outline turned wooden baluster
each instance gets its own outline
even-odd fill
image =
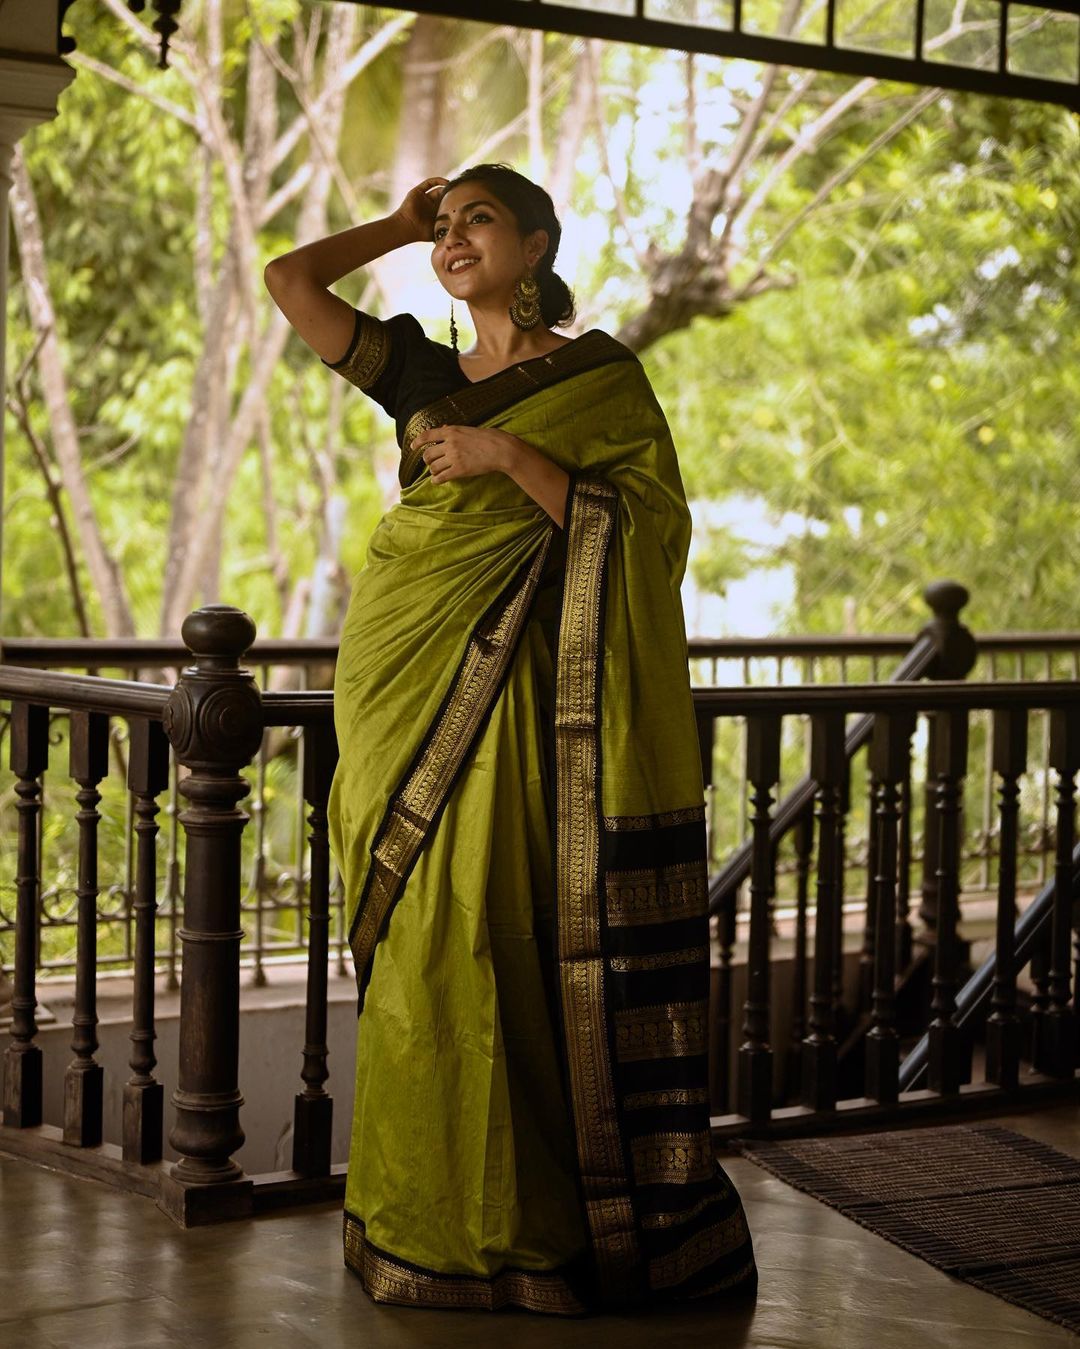
[[[977,655],[977,642],[958,616],[970,598],[967,588],[954,581],[944,580],[930,583],[924,591],[924,598],[935,615],[920,633],[931,638],[936,649],[933,665],[926,671],[926,678],[956,680],[965,679],[974,666]],[[925,938],[928,944],[933,942],[938,919],[939,828],[937,823],[938,789],[932,770],[928,768],[925,786],[923,860],[919,917],[926,930]],[[928,718],[927,765],[937,762],[937,717]]]
[[[868,1012],[871,1007],[874,983],[875,953],[877,942],[876,878],[878,871],[878,834],[875,815],[880,784],[875,774],[872,759],[868,752],[867,767],[867,860],[863,936],[858,965],[857,1000],[856,1014]]]
[[[1035,940],[1029,970],[1032,988],[1029,1012],[1030,1030],[1029,1057],[1032,1067],[1041,1072],[1045,1072],[1045,1018],[1049,1003],[1047,975],[1050,961],[1050,930],[1047,926]]]
[[[738,887],[727,892],[717,918],[718,965],[713,969],[715,994],[712,1002],[713,1020],[710,1027],[709,1046],[710,1059],[709,1080],[710,1101],[713,1113],[722,1114],[730,1110],[731,1046],[733,1015],[733,953],[736,936]]]
[[[708,1088],[711,1113],[727,1113],[729,1094],[732,976],[731,965],[735,930],[734,925],[736,897],[732,894],[716,918],[718,964],[710,969],[710,1021],[708,1046]],[[695,714],[704,792],[707,801],[714,784],[715,717],[695,708]],[[710,836],[709,854],[712,859],[715,842]]]
[[[910,753],[907,758],[907,770],[900,785],[899,851],[896,902],[896,969],[903,972],[911,963],[913,952],[913,930],[910,917],[911,905],[911,851],[912,847],[911,818],[912,801],[910,759]]]
[[[308,958],[306,1004],[306,1029],[301,1078],[306,1086],[295,1098],[294,1118],[293,1169],[307,1177],[330,1174],[333,1100],[323,1086],[329,1075],[327,1067],[327,990],[329,947],[329,905],[330,859],[327,818],[327,804],[338,753],[333,724],[328,722],[304,729],[304,798],[310,808],[310,866]]]
[[[135,924],[134,987],[130,1066],[132,1074],[123,1091],[123,1154],[126,1161],[145,1165],[162,1159],[163,1086],[155,1080],[155,965],[157,898],[156,842],[158,805],[156,799],[169,786],[169,745],[161,724],[138,717],[130,721],[128,787],[134,795],[135,830],[137,843],[133,912]]]
[[[1027,709],[999,709],[993,715],[993,769],[1001,779],[999,791],[999,873],[996,920],[996,951],[991,1013],[988,1019],[986,1033],[986,1081],[1011,1089],[1018,1083],[1022,1033],[1016,1003],[1015,933],[1018,847],[1019,777],[1025,771],[1027,756]]]
[[[926,718],[927,732],[926,764],[927,768],[924,792],[923,823],[923,845],[919,909],[918,916],[923,926],[922,940],[932,945],[938,921],[937,873],[939,862],[938,782],[935,776],[934,765],[937,761],[937,716],[931,715]]]
[[[833,952],[832,973],[832,995],[833,1033],[839,1041],[842,1037],[844,1022],[844,950],[843,909],[846,887],[846,827],[850,804],[850,788],[851,764],[845,752],[839,766],[836,829],[836,852],[835,884],[836,894],[834,908],[835,920],[832,925]]]
[[[100,793],[96,788],[108,772],[109,718],[104,714],[73,710],[70,717],[70,776],[79,784],[77,822],[79,831],[76,981],[72,1047],[75,1057],[65,1072],[63,1142],[76,1147],[97,1147],[102,1141],[103,1070],[94,1057],[98,1047],[96,1001],[98,862],[97,853]]]
[[[1075,839],[1075,776],[1080,766],[1080,714],[1073,707],[1051,711],[1050,732],[1050,765],[1057,773],[1055,809],[1055,867],[1047,991],[1048,999],[1043,1028],[1044,1070],[1050,1076],[1072,1078],[1076,1065],[1076,1017],[1071,1002],[1071,932],[1073,921],[1073,868],[1072,855]]]
[[[40,777],[48,765],[48,708],[21,702],[12,702],[10,718],[10,768],[14,775],[18,829],[16,872],[16,928],[11,1025],[9,1043],[5,1053],[4,1125],[17,1128],[34,1128],[42,1123],[42,1052],[36,1042],[36,971],[38,904],[40,887],[39,838],[41,803]]]
[[[746,777],[752,788],[752,850],[750,884],[750,928],[747,977],[747,997],[744,1005],[743,1042],[739,1049],[738,1111],[753,1123],[767,1122],[771,1112],[773,1053],[770,1043],[770,947],[772,858],[769,833],[771,794],[779,778],[780,720],[777,716],[755,715],[747,718]]]
[[[818,858],[814,939],[814,979],[810,998],[809,1033],[803,1044],[802,1104],[818,1112],[835,1109],[837,1091],[835,997],[835,978],[840,914],[842,855],[839,845],[842,814],[842,784],[848,772],[844,740],[844,716],[840,713],[824,713],[811,717],[811,774],[817,783]]]
[[[870,1030],[867,1037],[865,1068],[865,1096],[883,1104],[895,1104],[898,1098],[899,1042],[896,1025],[896,909],[898,842],[901,785],[908,772],[910,740],[914,730],[914,715],[900,711],[876,716],[870,753],[873,778],[878,784],[874,823],[877,869],[874,879],[875,929],[875,959]]]
[[[793,960],[790,1043],[787,1056],[785,1101],[797,1098],[801,1089],[802,1071],[802,1047],[806,1032],[807,982],[807,945],[809,875],[812,855],[814,817],[812,808],[808,807],[795,824],[793,831],[796,860],[796,921]]]
[[[185,830],[185,853],[178,1086],[172,1097],[177,1116],[168,1140],[181,1158],[162,1179],[159,1205],[183,1226],[250,1213],[253,1187],[232,1155],[245,1141],[238,1114],[244,1100],[238,1087],[241,836],[248,817],[237,805],[249,792],[249,783],[239,774],[260,747],[263,730],[260,694],[253,678],[238,662],[255,638],[255,625],[246,614],[226,606],[211,605],[189,614],[181,627],[184,640],[196,659],[193,666],[184,669],[165,709],[163,724],[179,763],[191,770],[179,787],[188,804],[180,818]]]
[[[931,1090],[943,1094],[956,1094],[962,1081],[969,1080],[969,1047],[955,1019],[958,948],[960,838],[959,824],[968,744],[967,710],[934,713],[934,761],[930,768],[936,780],[937,853],[936,894],[936,926],[931,1009],[933,1018],[928,1033],[928,1084]]]

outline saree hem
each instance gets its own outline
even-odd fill
[[[373,1245],[367,1238],[362,1220],[345,1210],[343,1228],[345,1266],[360,1279],[365,1290],[375,1302],[432,1308],[494,1311],[510,1307],[554,1315],[582,1316],[589,1310],[576,1292],[566,1269],[534,1270],[506,1267],[490,1277],[468,1274],[449,1274],[430,1270],[403,1260]]]

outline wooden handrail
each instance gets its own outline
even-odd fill
[[[180,640],[162,639],[0,638],[0,655],[3,665],[43,669],[72,668],[142,668],[185,665],[191,656]],[[841,657],[863,658],[901,656],[912,650],[911,636],[900,634],[863,635],[799,634],[762,637],[694,637],[687,642],[689,659],[709,659]],[[261,639],[243,657],[249,665],[296,665],[335,662],[338,650],[336,638],[314,639]],[[1042,652],[1080,652],[1080,631],[1023,632],[986,633],[975,638],[978,654],[1030,654]]]
[[[61,709],[83,710],[109,714],[136,715],[160,721],[172,691],[171,687],[128,680],[107,679],[95,676],[63,674],[42,670],[0,665],[0,697]]]

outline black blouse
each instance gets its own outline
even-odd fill
[[[452,348],[428,338],[417,319],[405,312],[382,320],[356,309],[353,339],[340,361],[323,363],[358,387],[377,402],[394,418],[398,443],[403,448],[405,429],[411,417],[422,408],[469,385],[471,381],[462,371]]]

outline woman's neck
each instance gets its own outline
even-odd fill
[[[470,306],[470,314],[476,335],[476,341],[470,350],[461,354],[463,360],[480,368],[490,365],[496,369],[545,353],[569,339],[559,338],[540,322],[535,329],[526,331],[516,327],[505,308],[495,311]]]

